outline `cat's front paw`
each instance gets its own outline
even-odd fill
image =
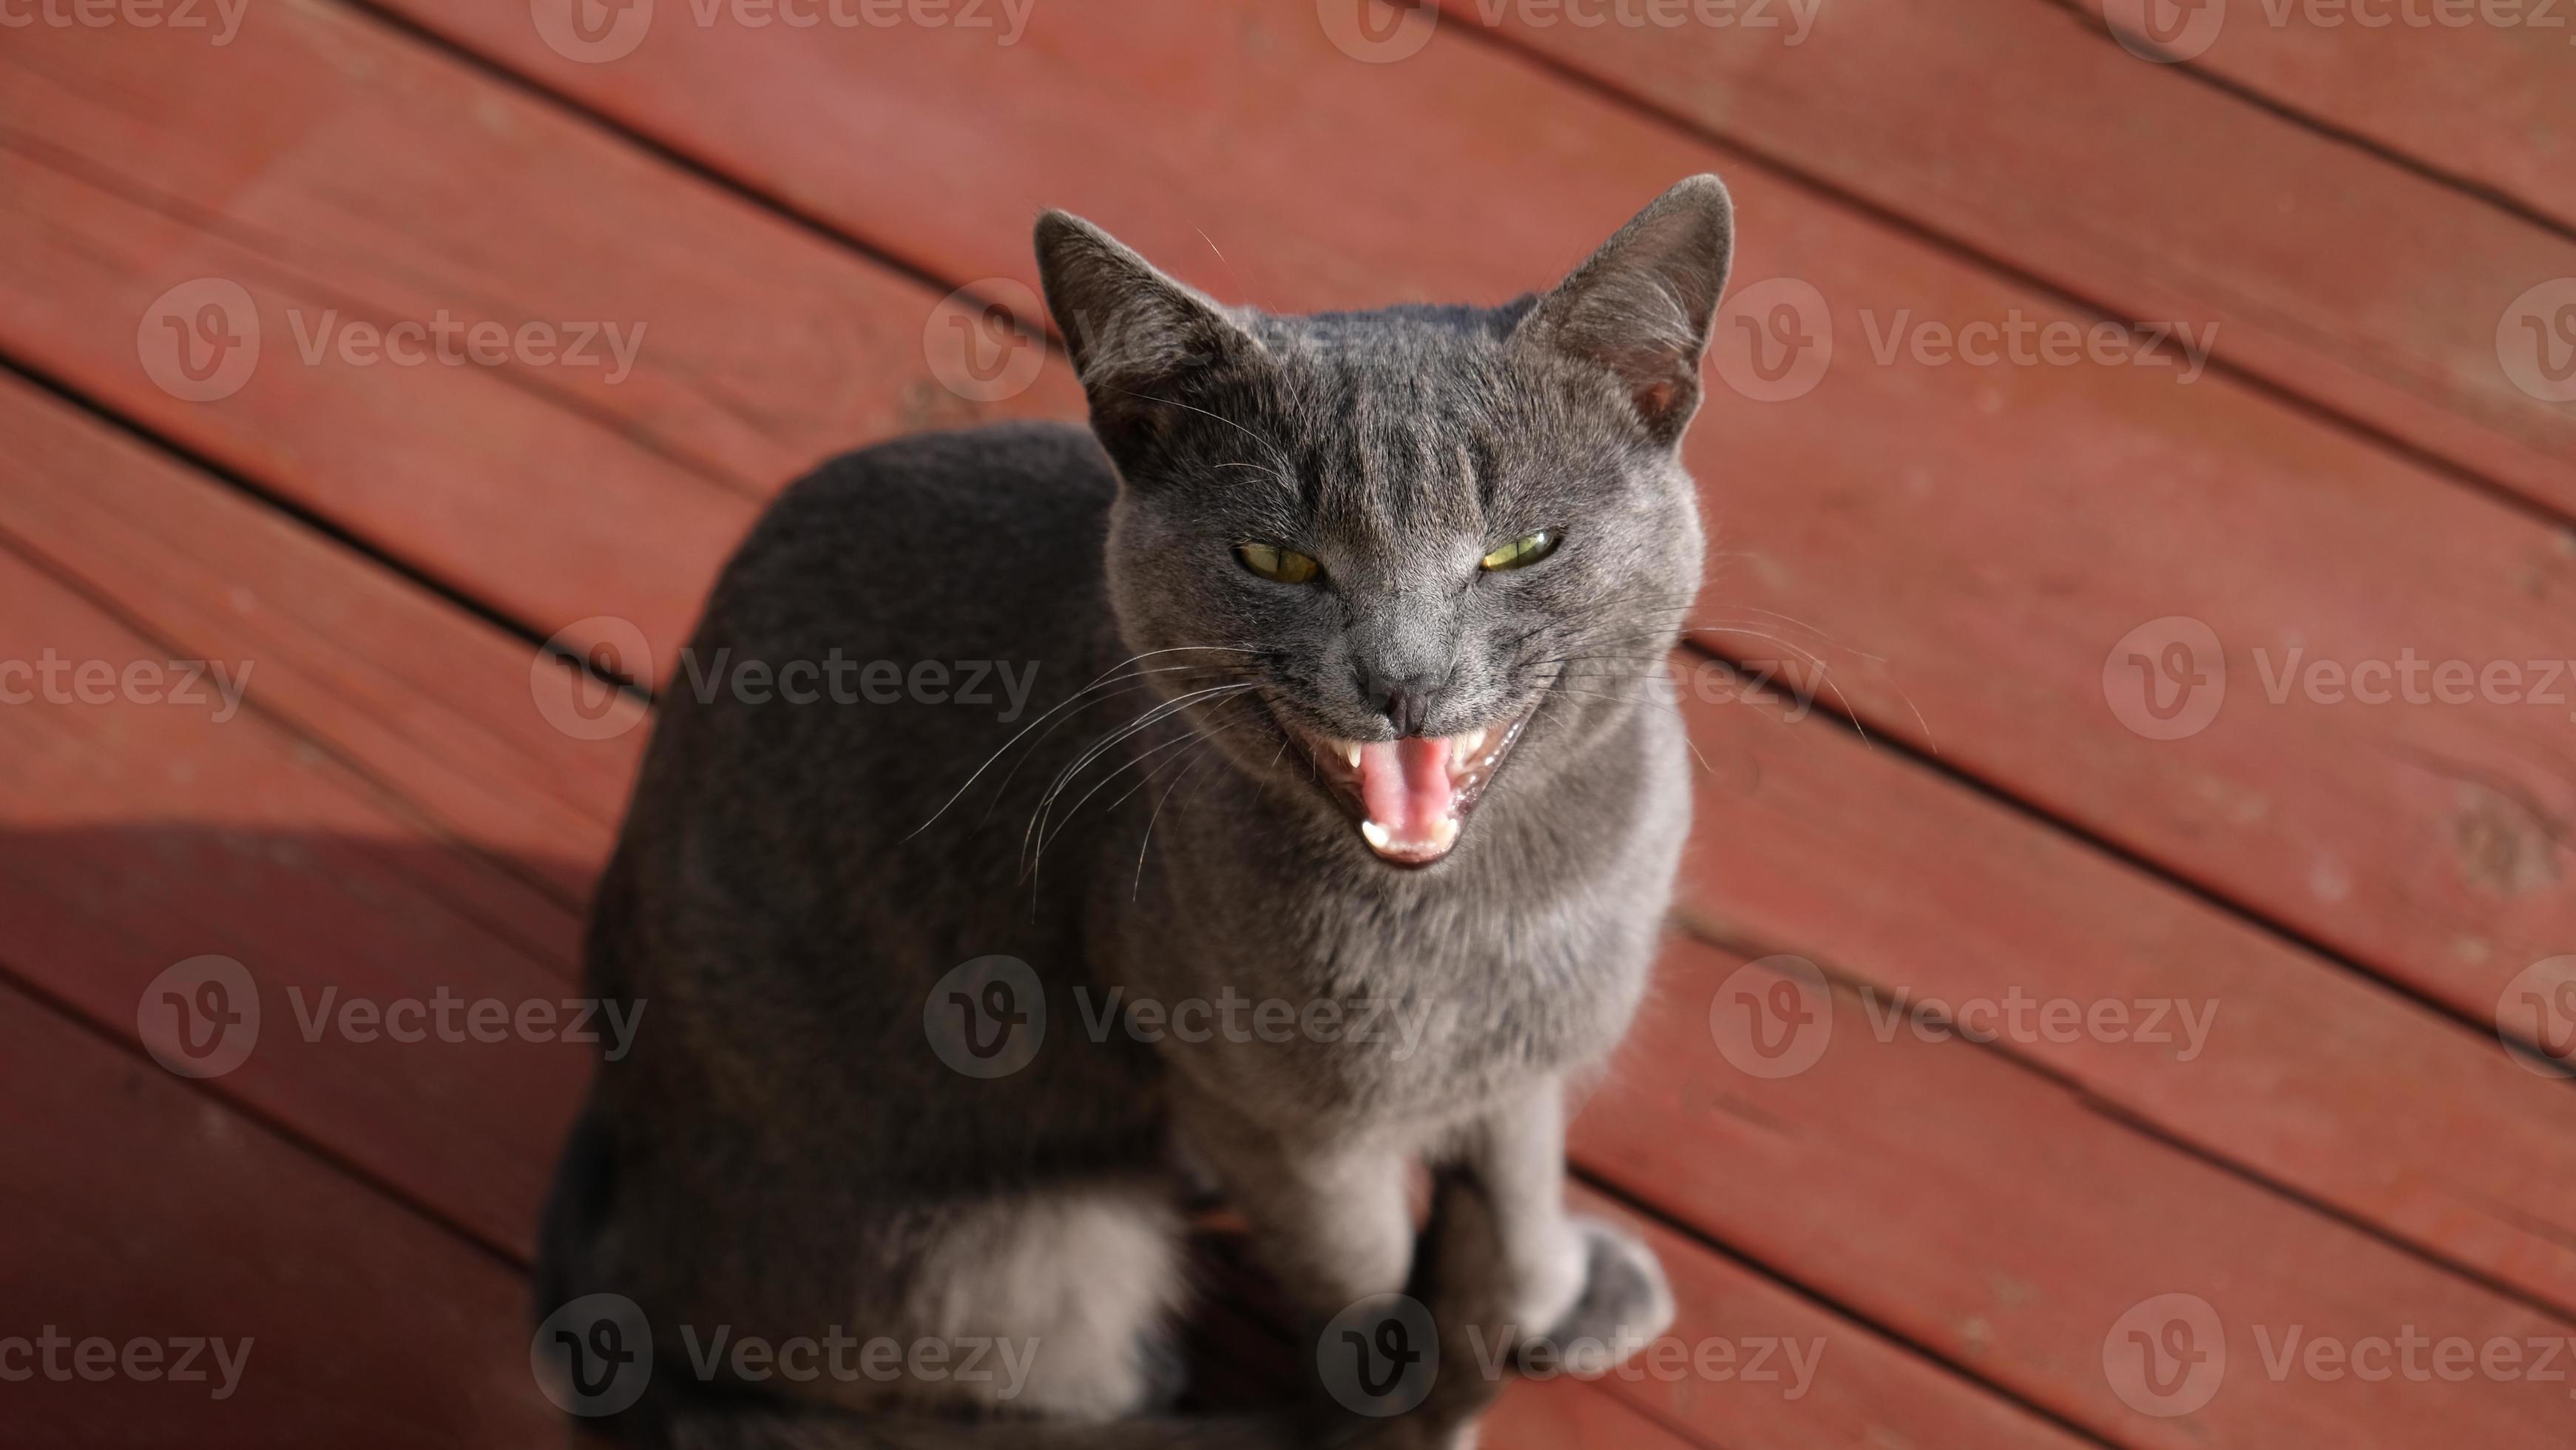
[[[1527,1335],[1520,1341],[1515,1358],[1525,1370],[1553,1369],[1585,1377],[1607,1373],[1666,1332],[1674,1321],[1675,1305],[1666,1274],[1651,1248],[1632,1233],[1605,1220],[1576,1216],[1567,1223],[1581,1245],[1584,1276],[1578,1293],[1545,1333]]]

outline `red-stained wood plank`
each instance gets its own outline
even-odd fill
[[[66,671],[51,688],[17,675],[7,683],[21,701],[0,706],[0,920],[8,921],[7,965],[110,1035],[132,1038],[147,1019],[167,1027],[165,972],[208,955],[237,961],[257,988],[247,1060],[207,1082],[217,1093],[280,1121],[490,1244],[525,1248],[548,1171],[595,1049],[556,1040],[481,1041],[464,1004],[558,1002],[573,996],[575,919],[561,904],[429,831],[416,813],[259,712],[170,699],[143,674],[132,693]],[[15,553],[0,549],[0,659],[127,671],[191,657],[133,633]],[[406,1044],[344,1033],[339,1012],[350,1003],[439,1002],[461,1004],[423,1024],[427,1039]],[[232,673],[256,661],[220,648],[207,655]]]
[[[1983,1050],[1901,1034],[1880,1042],[1849,992],[1819,993],[1761,1027],[1775,1058],[1738,1048],[1760,1077],[1722,1057],[1712,1021],[1798,990],[1793,979],[1703,946],[1669,953],[1657,999],[1574,1132],[1578,1162],[1625,1193],[1767,1263],[1795,1264],[1805,1285],[2111,1442],[2132,1446],[2559,1446],[2568,1427],[2567,1383],[2476,1373],[2436,1378],[2429,1348],[2412,1354],[2422,1379],[2399,1373],[2372,1382],[2310,1373],[2303,1350],[2312,1339],[2350,1346],[2412,1333],[2479,1346],[2509,1340],[2525,1368],[2539,1364],[2536,1345],[2567,1342],[2576,1324],[2546,1316],[2131,1130],[2084,1097]],[[2140,1374],[2131,1329],[2185,1354],[2217,1352],[2215,1333],[2183,1338],[2168,1329],[2182,1313],[2173,1294],[2204,1302],[2226,1342],[2214,1398],[2188,1405],[2172,1360],[2159,1366],[2165,1393]],[[2300,1348],[2276,1377],[2270,1364],[2295,1328]]]
[[[1977,367],[1874,360],[1873,327],[2094,321],[1465,37],[1443,36],[1399,65],[1350,62],[1307,14],[1220,3],[1044,8],[1017,46],[947,27],[792,31],[686,20],[650,27],[631,55],[580,65],[550,51],[519,9],[496,1],[406,13],[924,268],[950,277],[1030,279],[1023,222],[1043,202],[1077,207],[1217,294],[1293,310],[1425,297],[1497,298],[1550,279],[1673,177],[1710,166],[1728,171],[1745,219],[1738,292],[1783,277],[1813,284],[1840,340],[1836,362],[1808,395],[1774,403],[1717,385],[1691,445],[1720,537],[1710,615],[1750,608],[1794,616],[1827,640],[1836,689],[1870,723],[2479,1020],[2526,965],[2576,941],[2576,888],[2556,823],[2576,809],[2556,711],[2543,706],[2271,703],[2264,672],[2299,661],[2457,661],[2473,670],[2576,656],[2576,631],[2552,605],[2576,585],[2567,535],[2223,376],[2178,385],[2179,367]],[[2217,723],[2188,740],[2149,740],[2124,725],[2109,700],[2142,627],[2180,615],[2210,627],[2231,678]],[[2064,14],[2026,6],[2084,55],[2129,60]],[[2181,83],[2135,62],[2107,74]]]
[[[0,533],[184,657],[247,661],[261,707],[401,794],[441,827],[505,864],[544,871],[543,882],[566,901],[582,900],[607,853],[644,740],[642,704],[598,691],[596,721],[574,714],[583,737],[559,729],[530,704],[539,697],[574,705],[570,675],[538,664],[525,644],[330,543],[269,509],[15,380],[0,380],[0,430],[14,445],[0,460]]]
[[[526,1289],[514,1270],[353,1181],[131,1050],[122,1050],[11,987],[0,986],[0,1126],[12,1160],[0,1183],[0,1341],[45,1333],[114,1343],[147,1340],[164,1346],[152,1378],[81,1379],[76,1347],[50,1351],[60,1374],[46,1372],[43,1349],[9,1352],[0,1399],[0,1438],[14,1445],[450,1446],[552,1443],[562,1418],[543,1398],[529,1370]],[[221,1338],[238,1372],[228,1395],[213,1353],[194,1352],[204,1382],[172,1382],[182,1338]],[[0,945],[0,967],[24,971],[24,943]]]
[[[2505,0],[2474,4],[2382,4],[2372,0],[2255,0],[2222,10],[2215,26],[2195,15],[2160,28],[2170,41],[2141,30],[2134,0],[2061,0],[2108,27],[2115,18],[2144,56],[2217,75],[2282,107],[2576,227],[2576,17],[2561,0]]]
[[[930,349],[954,336],[934,294],[350,10],[318,5],[284,10],[215,50],[130,31],[111,47],[84,33],[30,26],[0,35],[0,190],[0,351],[319,514],[422,572],[548,634],[592,619],[608,599],[660,654],[678,647],[708,577],[770,492],[827,454],[892,434],[1015,412],[1076,410],[1079,393],[1060,365],[1014,397],[977,402],[940,382]],[[186,402],[154,382],[145,359],[169,357],[171,319],[191,326],[211,300],[230,335],[259,334],[258,362],[229,397]],[[449,346],[414,338],[409,366],[344,348],[349,327],[444,323]],[[475,363],[465,327],[498,323],[513,339]],[[237,298],[170,290],[208,279],[239,285]],[[565,361],[588,329],[593,365]],[[605,626],[575,632],[583,644],[617,637]],[[631,349],[622,377],[611,337]]]
[[[1662,1424],[1685,1427],[1706,1443],[1736,1450],[1801,1450],[1814,1446],[2070,1447],[2084,1442],[2006,1399],[1966,1391],[1971,1382],[1661,1225],[1641,1220],[1598,1191],[1578,1185],[1570,1195],[1576,1208],[1630,1224],[1656,1249],[1673,1284],[1678,1316],[1668,1337],[1595,1384]]]
[[[2144,59],[2090,29],[2072,12],[2037,0],[1838,0],[1792,45],[1799,31],[1685,23],[1676,26],[1534,24],[1520,7],[1501,7],[1501,31],[1519,45],[2118,314],[2158,325],[2214,326],[2217,355],[2361,422],[2494,479],[2561,513],[2576,511],[2576,409],[2538,373],[2508,371],[2498,329],[2529,288],[2576,275],[2576,241],[2406,167]],[[2526,58],[2521,86],[2447,111],[2370,92],[2368,104],[2386,117],[2448,115],[2434,125],[2506,137],[2547,131],[2547,112],[2565,110],[2576,50],[2550,57],[2558,99],[2518,110],[2513,96],[2539,79],[2538,57]],[[2225,16],[2216,54],[2267,42],[2263,0],[2189,7],[2192,17]],[[2431,51],[2382,42],[2407,54],[2426,87],[2475,89],[2475,74],[2442,74]],[[1479,0],[1445,0],[1447,23],[1471,27],[1496,8]],[[1860,353],[1858,329],[1838,330],[1836,343]],[[2509,329],[2502,345],[2522,350],[2528,339]]]
[[[1738,677],[1684,662],[1677,680],[1699,757],[1698,823],[1681,893],[1692,918],[1721,937],[1808,955],[1846,977],[1955,1022],[1975,1002],[1966,1026],[2193,1147],[2576,1314],[2576,1092],[2519,1064],[2494,1034],[2474,1032],[2183,892],[2143,876],[1964,787],[1941,779]],[[1892,1005],[1880,1030],[1914,1032]]]

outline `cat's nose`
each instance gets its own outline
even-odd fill
[[[1395,676],[1385,675],[1373,670],[1366,672],[1363,681],[1364,694],[1370,708],[1388,718],[1396,736],[1400,738],[1421,733],[1437,696],[1447,682],[1445,678],[1429,673]]]

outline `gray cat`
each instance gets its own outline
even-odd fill
[[[1462,1445],[1504,1356],[1550,1354],[1599,1370],[1667,1328],[1673,1306],[1648,1248],[1562,1206],[1565,1098],[1615,1048],[1642,996],[1688,822],[1687,742],[1648,684],[1698,589],[1704,538],[1679,452],[1732,245],[1728,195],[1706,175],[1675,185],[1553,291],[1504,305],[1278,317],[1212,303],[1080,219],[1051,212],[1035,233],[1047,295],[1091,404],[1092,430],[1029,423],[907,439],[836,459],[785,493],[714,590],[691,659],[723,689],[670,692],[594,916],[588,968],[599,995],[650,1001],[656,1026],[602,1072],[564,1160],[545,1228],[540,1307],[605,1293],[633,1300],[658,1353],[650,1389],[608,1424],[636,1442],[696,1445]],[[1367,1396],[1387,1324],[1349,1306],[1412,1287],[1441,1334],[1430,1396],[1408,1415],[1357,1405],[1239,1421],[1172,1416],[1185,1206],[1221,1192],[1312,1331],[1324,1380],[1346,1342]],[[947,1364],[801,1378],[706,1351],[720,1329],[733,1345],[838,1337],[940,1346]],[[1014,1380],[956,1370],[970,1342],[1034,1345]],[[1417,1163],[1445,1173],[1421,1255],[1411,1197]],[[1036,669],[1024,716],[987,685]]]

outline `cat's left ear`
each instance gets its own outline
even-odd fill
[[[1515,330],[1514,341],[1550,349],[1605,368],[1622,382],[1650,436],[1666,445],[1677,443],[1701,400],[1701,364],[1731,262],[1734,229],[1731,199],[1717,176],[1704,174],[1682,180],[1635,217],[1525,316]]]

